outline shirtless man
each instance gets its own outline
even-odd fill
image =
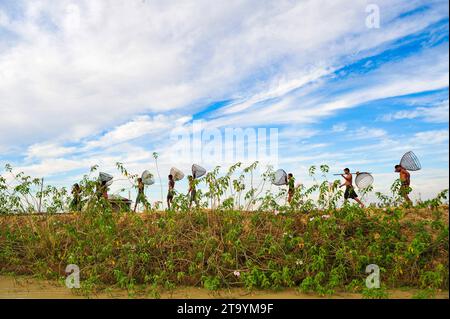
[[[411,200],[408,195],[411,191],[410,182],[410,173],[404,168],[400,165],[396,165],[395,168],[395,172],[399,173],[400,177],[401,185],[400,190],[400,194],[406,201],[409,205],[413,204]]]
[[[290,204],[292,200],[295,193],[295,180],[292,173],[289,173],[288,176],[287,185],[288,183],[288,203]]]
[[[169,175],[168,178],[169,182],[168,183],[168,187],[167,202],[168,208],[170,211],[171,207],[171,204],[173,200],[175,193],[175,182],[173,176],[174,175]]]
[[[96,191],[98,199],[102,198],[102,197],[106,200],[108,200],[108,186],[106,181],[99,181],[96,186]]]
[[[196,186],[195,183],[194,176],[188,176],[189,185],[188,196],[190,193],[190,199],[189,208],[191,208],[193,201],[198,206]]]
[[[134,211],[135,212],[136,212],[138,204],[141,203],[145,206],[145,209],[148,209],[147,200],[146,201],[145,190],[145,186],[143,182],[142,178],[138,178],[137,183],[138,181],[137,187],[138,193],[135,204]]]
[[[72,191],[73,199],[70,205],[72,211],[81,211],[81,188],[78,183],[77,183],[73,185]]]
[[[344,182],[340,187],[346,186],[344,197],[345,203],[350,198],[354,200],[359,204],[361,208],[365,207],[363,203],[358,199],[358,196],[354,189],[353,184],[353,177],[348,168],[344,168],[344,174],[340,175],[344,178]]]

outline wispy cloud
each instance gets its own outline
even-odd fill
[[[414,135],[417,142],[422,144],[431,143],[438,144],[442,144],[449,141],[449,131],[447,130],[435,130],[433,131],[419,132]]]
[[[385,121],[392,121],[406,119],[421,119],[427,122],[436,123],[448,123],[449,117],[449,102],[448,100],[435,106],[429,107],[419,107],[409,110],[404,110],[393,113],[386,114],[381,118]]]
[[[339,124],[334,124],[332,127],[332,132],[339,133],[339,132],[343,132],[347,130],[347,124],[345,123],[337,123]]]

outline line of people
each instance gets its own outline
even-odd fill
[[[199,204],[199,202],[197,197],[197,193],[195,180],[193,176],[189,175],[188,178],[188,191],[187,196],[189,196],[189,208],[191,208],[193,203],[195,203],[197,207]],[[169,183],[168,181],[168,186],[167,203],[168,209],[170,209],[174,198],[175,192],[175,181],[173,175],[169,174],[168,177]]]
[[[349,168],[345,168],[340,176],[343,178],[343,183],[339,186],[340,188],[345,187],[344,200],[346,202],[350,199],[354,200],[359,204],[361,208],[364,208],[365,206],[358,197],[358,195],[353,184],[353,174],[351,173]],[[410,206],[412,203],[409,194],[411,190],[410,185],[410,172],[400,165],[395,165],[395,172],[399,173],[401,183],[400,190],[400,194]],[[136,212],[138,205],[141,204],[147,209],[150,207],[145,194],[145,185],[142,178],[137,178],[137,195],[133,211]],[[80,212],[82,203],[81,194],[81,186],[77,183],[73,185],[72,194],[71,210]],[[197,207],[199,203],[197,196],[196,182],[194,177],[190,175],[188,177],[188,184],[189,208],[191,208],[194,202]],[[171,208],[175,194],[175,179],[171,173],[168,177],[168,191],[166,199],[168,209],[172,209]],[[99,181],[96,186],[95,194],[98,199],[103,198],[108,200],[108,186],[106,181]],[[295,193],[295,179],[292,173],[288,173],[286,184],[288,187],[288,196],[287,200],[289,204],[291,204]],[[360,174],[356,171],[356,175]]]
[[[353,184],[353,174],[351,173],[349,168],[345,168],[340,176],[343,178],[344,182],[339,186],[340,188],[345,187],[344,196],[344,201],[346,202],[350,199],[355,200],[359,204],[362,209],[366,206],[360,200]],[[410,175],[409,171],[400,165],[395,165],[395,172],[400,174],[399,175],[401,185],[400,186],[399,193],[409,205],[412,205],[412,201],[409,197],[411,190],[411,182]],[[287,174],[288,196],[288,203],[290,204],[292,200],[295,193],[295,179],[292,173]],[[358,175],[359,171],[354,174]]]

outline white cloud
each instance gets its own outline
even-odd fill
[[[387,136],[387,132],[386,131],[382,129],[374,128],[361,127],[356,130],[349,132],[348,137],[353,140],[372,139],[377,139],[382,138]]]
[[[123,152],[131,146],[131,142],[136,139],[143,138],[153,142],[157,142],[167,137],[171,131],[185,124],[190,118],[186,117],[158,115],[153,117],[147,116],[139,116],[132,120],[116,127],[108,131],[96,138],[87,139],[82,143],[69,147],[59,143],[54,142],[33,144],[26,150],[26,160],[30,161],[42,159],[61,159],[69,157],[88,158],[94,155],[103,153],[107,154],[113,151],[117,153]]]
[[[317,129],[316,129],[309,127],[305,128],[293,127],[292,126],[284,129],[279,132],[279,135],[280,139],[286,140],[290,140],[294,139],[297,141],[305,140],[315,136],[319,134],[321,132]]]
[[[79,169],[83,169],[88,173],[90,165],[86,165],[85,161],[76,160],[60,158],[45,158],[34,164],[25,165],[21,166],[14,166],[14,171],[19,172],[23,172],[29,176],[38,177],[43,177],[47,178],[63,173],[69,173],[72,171]]]
[[[224,111],[229,113],[244,110],[262,100],[281,96],[334,70],[339,61],[356,51],[362,52],[421,29],[446,15],[435,8],[425,15],[404,19],[401,25],[387,25],[397,15],[418,5],[399,0],[381,1],[380,6],[389,5],[390,10],[385,10],[383,32],[371,32],[364,26],[366,1],[284,1],[275,3],[264,1],[228,1],[211,5],[210,1],[183,2],[151,1],[104,1],[94,0],[74,2],[67,0],[57,1],[43,0],[24,3],[24,18],[13,20],[3,12],[2,22],[17,38],[16,43],[0,54],[0,109],[5,116],[0,119],[0,144],[13,143],[28,144],[39,143],[48,138],[75,141],[91,136],[146,112],[161,113],[176,110],[191,114],[208,102],[223,99],[236,98],[243,101]]]
[[[74,147],[66,147],[52,143],[40,143],[38,144],[34,144],[28,148],[27,155],[27,159],[38,158],[50,158],[61,157],[73,153],[77,149]]]
[[[4,28],[8,27],[9,23],[9,18],[4,12],[0,10],[0,27],[4,27]]]
[[[449,102],[448,100],[435,106],[427,107],[418,107],[411,110],[405,110],[392,113],[385,115],[382,119],[386,121],[400,120],[405,119],[422,119],[427,122],[434,123],[448,123],[449,117]]]
[[[339,133],[339,132],[343,132],[347,130],[347,124],[345,123],[340,123],[333,125],[332,130],[332,132]]]
[[[182,125],[191,118],[185,117],[168,116],[162,115],[158,115],[153,117],[147,116],[140,116],[124,124],[118,126],[106,133],[97,140],[88,141],[83,149],[90,149],[102,147],[102,148],[122,143],[146,136],[155,141],[162,135],[167,135],[169,131],[181,125]]]
[[[277,100],[254,108],[250,116],[245,112],[237,113],[230,116],[222,116],[212,121],[211,125],[220,127],[234,125],[246,126],[274,124],[311,124],[342,110],[355,107],[368,102],[394,97],[440,89],[448,87],[448,48],[445,44],[399,61],[392,61],[369,73],[362,76],[355,76],[341,81],[335,86],[324,81],[314,84],[314,91],[307,87],[308,93],[304,94],[300,91],[281,97]],[[328,96],[336,89],[339,93]]]
[[[447,130],[432,130],[434,131],[430,131],[420,132],[415,134],[415,142],[422,144],[432,143],[435,144],[442,144],[449,141],[449,131]]]

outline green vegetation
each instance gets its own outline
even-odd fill
[[[260,195],[265,183],[270,183],[272,169],[264,173],[261,185],[248,187],[244,184],[246,174],[252,176],[256,163],[235,176],[241,164],[234,165],[224,176],[219,176],[219,168],[210,172],[197,182],[207,184],[208,190],[200,195],[201,205],[190,210],[186,195],[177,194],[171,211],[162,212],[154,208],[141,214],[126,212],[114,213],[108,203],[95,197],[95,180],[86,175],[82,182],[84,211],[71,214],[51,214],[67,207],[69,199],[65,190],[46,188],[42,197],[48,214],[0,214],[0,268],[3,273],[40,276],[53,279],[65,278],[65,268],[69,263],[80,266],[82,288],[86,291],[116,287],[134,291],[144,285],[155,296],[159,287],[170,289],[180,286],[202,286],[211,290],[229,287],[244,287],[250,289],[281,289],[285,287],[296,287],[301,291],[328,295],[338,291],[361,292],[365,298],[388,298],[387,289],[406,287],[425,290],[416,297],[432,296],[436,289],[449,289],[448,256],[449,241],[448,224],[448,207],[443,205],[448,191],[443,192],[434,200],[420,203],[411,208],[390,206],[399,199],[380,194],[386,201],[365,209],[349,204],[337,209],[337,201],[342,195],[337,181],[327,181],[328,166],[320,166],[321,176],[317,177],[314,166],[309,171],[315,183],[311,188],[297,187],[292,205],[278,204],[286,194],[284,188],[274,195],[269,192]],[[0,179],[0,212],[16,211],[31,212],[33,206],[30,194],[34,181],[21,175],[15,177],[25,184],[11,191],[4,178]],[[370,263],[380,266],[381,289],[370,289],[365,288],[366,268]],[[117,165],[124,176],[132,176],[121,165]],[[317,200],[312,199],[312,193],[317,193]]]

